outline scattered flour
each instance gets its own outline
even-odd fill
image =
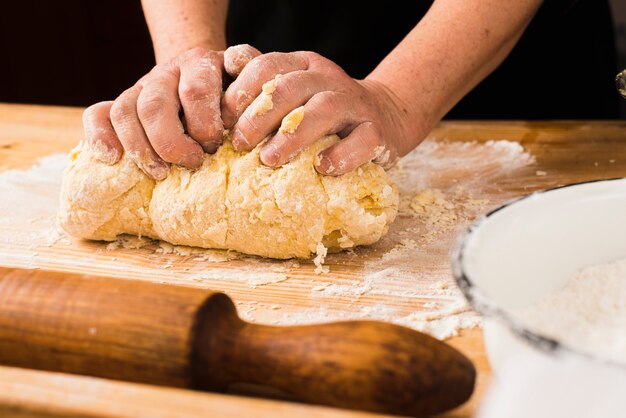
[[[465,221],[472,218],[471,214],[475,214],[489,203],[489,199],[476,199],[466,196],[462,193],[462,189],[458,189],[452,198],[447,197],[440,189],[425,189],[414,196],[410,202],[410,207],[426,229],[420,236],[420,242],[425,243],[431,243],[440,235],[455,230],[461,221]]]
[[[441,225],[447,227],[453,225],[458,218],[454,212],[454,204],[446,200],[442,192],[436,189],[427,189],[420,192],[411,199],[410,207],[419,215],[425,215],[421,217],[425,223],[436,226]]]
[[[283,273],[267,273],[260,272],[256,273],[253,273],[251,277],[247,280],[247,284],[249,287],[254,289],[260,286],[271,284],[279,283],[287,280],[288,276]]]
[[[178,245],[174,245],[163,241],[158,241],[158,247],[154,252],[161,254],[174,254],[185,257],[189,257],[193,256],[193,261],[214,262],[222,262],[239,259],[244,257],[244,255],[233,251],[223,250],[216,250]]]
[[[455,313],[453,310],[448,313],[444,313],[441,317],[425,318],[416,313],[400,318],[396,322],[397,324],[406,326],[428,334],[434,337],[442,340],[458,336],[461,329],[470,329],[481,326],[482,322],[479,316],[469,311]]]
[[[121,248],[126,249],[138,249],[143,248],[154,243],[154,241],[150,239],[131,235],[119,235],[117,239],[106,244],[106,251],[113,251]]]
[[[530,329],[555,339],[569,346],[589,353],[598,354],[617,362],[626,363],[626,258],[612,263],[591,266],[583,269],[560,291],[546,297],[529,307],[516,311],[516,316]]]
[[[42,241],[51,246],[67,237],[56,225],[46,228],[41,227],[53,224],[56,216],[56,210],[53,215],[41,215],[40,207],[57,207],[59,186],[61,175],[68,161],[67,155],[58,153],[40,159],[30,168],[26,170],[10,170],[0,173],[0,215],[0,230],[7,232],[0,239],[9,242],[14,234],[21,234],[20,238],[31,241]],[[25,224],[34,227],[28,228],[20,226]]]

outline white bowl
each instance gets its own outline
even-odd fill
[[[495,210],[474,224],[460,239],[453,256],[453,271],[458,284],[474,309],[485,316],[484,337],[488,357],[497,381],[482,416],[496,416],[505,413],[509,416],[588,416],[593,417],[610,416],[614,410],[626,415],[626,365],[614,363],[595,353],[588,353],[526,328],[514,318],[512,311],[529,305],[541,298],[561,289],[581,268],[626,258],[626,178],[583,183],[532,194]],[[598,410],[599,406],[619,409]]]

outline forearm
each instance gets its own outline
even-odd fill
[[[457,102],[500,64],[512,49],[541,4],[541,0],[512,0],[504,1],[470,0],[461,2],[457,0],[436,0],[427,14],[407,36],[381,63],[366,79],[382,83],[400,101],[406,114],[407,126],[412,141],[420,141],[432,128]],[[418,143],[407,143],[403,152],[407,152]]]
[[[142,5],[153,43],[157,63],[162,63],[167,61],[183,52],[195,47],[201,47],[214,50],[226,50],[225,28],[228,5],[228,0],[142,0]]]

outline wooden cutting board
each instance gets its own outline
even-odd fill
[[[264,323],[288,324],[349,319],[375,319],[391,321],[444,336],[459,326],[475,325],[478,318],[464,307],[460,293],[454,288],[449,271],[449,253],[457,234],[479,215],[508,200],[535,190],[586,180],[626,176],[626,122],[442,122],[428,140],[391,172],[402,193],[403,201],[399,216],[387,237],[378,244],[349,253],[330,255],[325,262],[331,272],[317,275],[311,261],[267,261],[220,252],[194,252],[185,248],[174,248],[156,243],[119,242],[112,245],[74,240],[58,232],[53,224],[63,155],[52,155],[31,168],[39,158],[70,150],[81,138],[80,109],[33,106],[0,105],[0,191],[0,265],[83,272],[187,286],[204,287],[226,292],[236,301],[242,317]],[[47,410],[62,416],[70,410],[89,416],[97,411],[134,416],[159,410],[165,415],[180,412],[179,405],[188,404],[187,417],[222,408],[223,415],[275,415],[279,411],[299,416],[352,415],[356,413],[224,395],[188,393],[181,391],[0,367],[0,410],[26,406],[39,414]],[[489,375],[480,329],[470,329],[448,340],[472,359],[479,370],[478,388],[471,402],[445,416],[471,416],[483,394]],[[434,204],[428,196],[434,194],[438,199]]]

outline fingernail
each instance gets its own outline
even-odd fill
[[[161,163],[157,162],[153,162],[148,165],[147,170],[155,180],[159,181],[164,180],[168,176],[170,168],[168,164]]]
[[[333,165],[331,160],[326,156],[324,155],[318,154],[316,163],[314,165],[317,171],[321,173],[322,174],[331,174],[335,169],[334,165]]]
[[[250,144],[245,136],[237,129],[235,129],[232,135],[232,143],[235,149],[239,151],[246,150],[250,149],[251,148]]]
[[[278,162],[280,158],[280,155],[277,147],[274,143],[270,143],[262,147],[260,154],[260,158],[263,163],[268,166],[274,167]]]
[[[204,142],[200,144],[205,152],[209,154],[214,154],[218,149],[221,144],[222,143],[212,142]]]
[[[112,165],[116,163],[121,156],[119,152],[115,149],[112,149],[106,146],[104,142],[100,140],[95,140],[95,142],[90,142],[88,143],[92,152],[94,157],[99,161],[108,165]]]
[[[201,148],[199,151],[191,153],[186,156],[186,164],[181,164],[190,169],[196,169],[201,166],[204,160],[204,153]]]

